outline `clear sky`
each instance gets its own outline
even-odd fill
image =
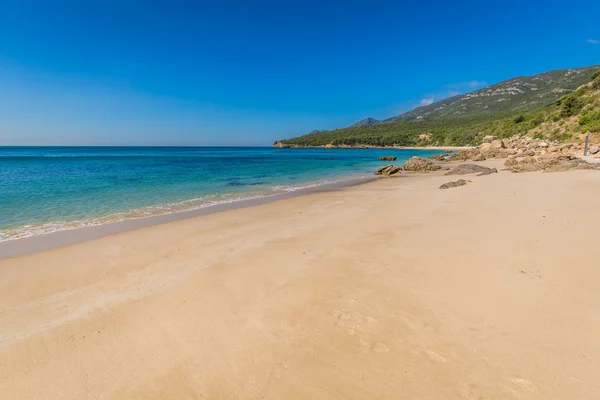
[[[60,1],[0,1],[0,145],[270,145],[275,140],[299,135],[315,129],[329,129],[346,126],[365,117],[386,118],[456,93],[462,93],[515,76],[600,63],[600,1],[513,0],[499,1],[278,1]]]

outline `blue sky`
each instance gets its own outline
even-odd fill
[[[456,93],[462,93],[515,76],[600,63],[600,1],[474,1],[470,2],[334,1],[72,1],[0,1],[0,145],[269,145],[275,140],[299,135],[315,129],[329,129],[346,126],[365,117],[386,118]]]

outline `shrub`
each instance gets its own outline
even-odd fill
[[[518,124],[524,121],[525,119],[526,118],[522,115],[518,115],[520,116],[515,117],[513,121],[516,124]]]

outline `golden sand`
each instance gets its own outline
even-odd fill
[[[517,174],[504,173],[468,178],[472,184],[440,191],[438,185],[458,178],[434,174],[378,181],[333,192],[315,194],[135,230],[48,251],[0,261],[0,399],[600,399],[600,258],[598,253],[600,173],[593,171]]]

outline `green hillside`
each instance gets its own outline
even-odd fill
[[[600,132],[599,100],[600,72],[600,66],[576,69],[561,71],[561,80],[556,77],[557,71],[538,75],[545,77],[547,83],[550,75],[555,85],[557,79],[564,83],[566,74],[570,83],[577,82],[580,88],[567,89],[553,85],[553,89],[539,94],[543,96],[536,99],[550,96],[552,100],[544,105],[529,101],[529,107],[505,109],[492,113],[482,112],[471,115],[457,115],[407,121],[382,123],[369,126],[356,126],[328,131],[319,131],[295,138],[276,142],[275,146],[284,147],[325,146],[435,146],[452,145],[457,146],[478,144],[485,135],[507,137],[516,134],[529,134],[556,140],[576,140],[582,131]],[[587,72],[583,79],[579,78],[581,70]],[[548,93],[561,93],[559,97]],[[526,101],[521,98],[520,102]]]
[[[473,116],[493,115],[499,113],[522,113],[543,107],[550,104],[563,95],[572,91],[588,81],[591,74],[600,69],[600,65],[586,67],[551,71],[531,76],[526,76],[509,79],[469,93],[448,98],[416,109],[398,116],[390,118],[385,122],[396,121],[416,121],[424,119],[434,119]]]

